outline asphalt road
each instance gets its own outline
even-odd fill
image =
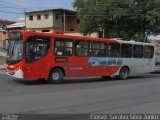
[[[140,76],[132,77],[127,80],[118,80],[114,79],[110,80],[103,80],[100,78],[71,79],[65,80],[63,84],[50,84],[42,82],[36,81],[25,81],[16,79],[6,76],[4,71],[0,71],[0,113],[34,113],[32,114],[39,113],[69,113],[73,114],[78,113],[160,113],[160,74],[145,74]]]

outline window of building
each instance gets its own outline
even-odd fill
[[[47,19],[49,19],[49,14],[44,14],[44,18]]]
[[[34,20],[33,19],[33,15],[30,15],[29,18],[30,21]]]
[[[111,57],[120,57],[120,44],[118,43],[108,43],[108,56]]]
[[[50,32],[50,30],[42,30],[42,32]]]
[[[56,14],[55,17],[57,21],[59,18],[59,14]]]
[[[49,37],[33,36],[31,38],[30,36],[27,40],[26,45],[26,59],[27,63],[30,63],[38,60],[45,56],[48,52],[50,48],[50,39]]]
[[[74,29],[70,29],[70,31],[74,31]]]
[[[37,20],[41,20],[41,15],[37,15]]]
[[[141,45],[134,45],[133,50],[133,57],[136,58],[143,58],[143,46]]]
[[[121,47],[121,57],[126,58],[132,58],[132,45],[130,44],[122,44]]]
[[[88,41],[81,40],[77,40],[76,42],[75,40],[75,47],[76,51],[75,49],[75,55],[78,56],[91,56],[91,43]]]
[[[94,42],[92,48],[93,48],[92,53],[93,51],[93,56],[96,57],[105,57],[106,55],[106,43],[102,42]]]
[[[81,23],[80,22],[79,18],[78,20],[77,18],[77,24]]]
[[[72,56],[73,54],[73,40],[72,39],[62,38],[55,38],[55,51],[54,49],[55,53],[54,51],[55,55],[60,56]]]
[[[154,47],[152,46],[144,46],[144,58],[153,58],[154,54]]]

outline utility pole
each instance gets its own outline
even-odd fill
[[[66,23],[65,25],[66,19],[66,14],[64,10],[63,17],[64,21],[62,22],[64,22],[63,27],[64,28],[63,30],[64,34],[66,30],[65,31],[65,27]]]
[[[24,13],[25,25],[25,30],[26,28],[26,8],[24,8]]]

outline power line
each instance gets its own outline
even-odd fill
[[[13,6],[14,5],[14,6],[24,8],[23,6],[16,5],[14,4],[9,2],[3,1],[0,0],[0,3],[7,4],[8,5],[9,4]]]
[[[14,12],[8,11],[0,11],[1,13],[5,13],[14,14],[25,14],[23,13]]]
[[[15,9],[23,10],[23,8],[19,8],[11,6],[5,5],[0,3],[0,4],[2,7],[6,7],[10,8]]]

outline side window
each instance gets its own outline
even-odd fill
[[[130,44],[122,44],[121,47],[121,57],[126,58],[132,58],[132,45]]]
[[[91,54],[91,43],[87,41],[80,40],[76,40],[75,43],[75,55],[78,56],[90,56]]]
[[[133,57],[136,58],[143,58],[143,46],[141,45],[134,45],[133,50]]]
[[[48,52],[50,48],[50,39],[49,37],[33,36],[31,38],[30,36],[27,40],[26,45],[26,59],[27,63],[30,63],[36,61],[45,56]]]
[[[55,45],[54,49],[55,47],[54,51],[55,55],[60,56],[72,56],[73,54],[73,40],[72,39],[62,38],[55,38]]]
[[[108,46],[108,56],[111,57],[120,57],[120,44],[118,43],[109,43]]]
[[[93,45],[93,49],[92,53],[93,51],[93,56],[96,57],[105,57],[106,55],[106,43],[100,42],[94,42]]]
[[[144,58],[153,58],[154,54],[154,47],[152,46],[144,46]]]

